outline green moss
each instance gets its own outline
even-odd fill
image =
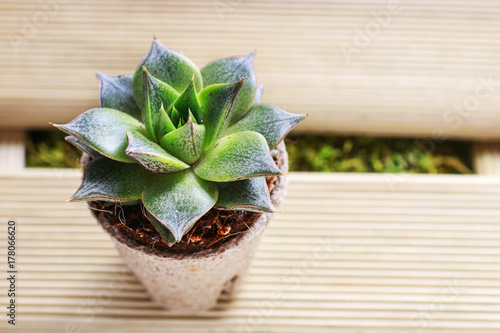
[[[471,148],[469,143],[448,141],[435,145],[434,151],[427,151],[416,139],[395,139],[360,137],[341,137],[330,135],[305,135],[301,136],[291,135],[286,139],[291,171],[347,172],[362,172],[395,173],[401,172],[420,173],[472,174],[470,153]]]
[[[359,137],[341,137],[330,135],[290,135],[286,140],[289,153],[291,171],[349,172],[378,172],[395,173],[399,172],[422,173],[440,173],[467,174],[471,173],[470,153],[471,147],[469,143],[448,141],[441,144],[436,144],[436,149],[431,152],[426,151],[413,139],[394,139]],[[26,145],[27,149],[26,159],[28,167],[43,167],[78,168],[80,153],[71,145],[64,141],[64,134],[59,132],[37,131],[28,133]]]
[[[79,168],[79,162],[80,154],[78,150],[64,140],[65,134],[58,131],[34,131],[28,133],[26,141],[26,163],[28,167],[43,167],[66,168]]]

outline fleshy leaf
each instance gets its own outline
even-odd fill
[[[105,156],[118,161],[129,163],[136,162],[125,153],[128,142],[126,133],[129,128],[141,132],[145,132],[144,125],[130,115],[117,110],[106,108],[96,108],[85,112],[67,124],[61,125],[53,124],[54,126],[71,135],[79,139],[96,151]]]
[[[265,138],[260,134],[256,132],[246,131],[248,132],[240,132],[223,137],[216,141],[213,147],[203,153],[198,163],[194,166],[194,170],[197,175],[206,180],[217,182],[226,182],[258,176],[277,175],[281,174],[280,170],[276,165],[271,155]]]
[[[162,238],[167,244],[171,244],[175,243],[175,238],[168,228],[167,228],[158,220],[150,213],[149,213],[146,209],[144,213],[145,213],[148,219],[152,224]]]
[[[255,96],[253,102],[253,104],[259,104],[261,100],[262,95],[264,86],[261,84],[257,84]]]
[[[271,201],[267,184],[265,177],[256,177],[238,181],[225,183],[219,183],[219,197],[217,203],[215,204],[215,208],[226,210],[244,210],[262,213],[271,212],[275,212],[275,209]]]
[[[306,115],[298,115],[289,113],[275,106],[266,104],[259,104],[257,105],[253,105],[244,117],[236,123],[232,125],[226,130],[225,135],[243,131],[254,131],[263,135],[268,143],[270,149],[273,149],[286,135],[291,129],[298,125],[301,121],[305,119]]]
[[[218,194],[218,190],[215,184],[205,181],[194,174],[191,169],[184,171],[156,176],[144,190],[142,199],[145,207],[151,214],[171,231],[177,241],[180,241],[182,237],[199,218],[212,208],[217,200]]]
[[[142,66],[146,67],[149,72],[153,74],[156,78],[170,86],[178,92],[182,92],[188,85],[194,74],[194,83],[199,92],[202,87],[202,80],[200,71],[194,63],[185,56],[166,47],[158,40],[154,39],[150,49],[141,62],[134,74],[133,81],[133,94],[138,105],[142,104],[143,83]],[[164,106],[168,109],[166,105]]]
[[[160,110],[163,108],[169,110],[179,95],[173,88],[152,76],[144,67],[143,75],[144,77],[144,97],[142,107],[142,118],[147,131],[153,139],[155,141],[159,141],[164,130],[162,127],[162,114]]]
[[[245,77],[245,81],[237,98],[235,105],[234,110],[230,116],[230,121],[231,123],[241,118],[246,112],[251,105],[254,99],[256,88],[256,80],[253,63],[255,52],[253,52],[247,55],[220,59],[210,63],[201,70],[201,72],[203,79],[204,87],[215,84],[228,83],[238,81]]]
[[[188,119],[190,110],[195,117],[194,119],[196,123],[202,123],[203,117],[201,107],[193,80],[192,80],[185,90],[181,94],[178,98],[174,103],[175,107],[184,119]]]
[[[91,157],[96,158],[102,155],[87,145],[81,140],[74,136],[66,136],[65,139],[68,143],[70,143],[77,148],[82,152],[86,153],[91,156]]]
[[[157,144],[151,141],[138,131],[129,130],[127,133],[129,143],[126,151],[127,155],[134,159],[146,169],[154,173],[171,173],[189,168],[190,166],[168,153]]]
[[[118,204],[123,207],[123,206],[127,206],[140,205],[142,201],[139,199],[140,200],[123,201],[117,202],[113,202],[105,201],[104,204],[105,207],[111,207],[116,205],[117,204]]]
[[[187,119],[191,118],[194,123],[197,124],[202,124],[200,123],[196,120],[196,118],[191,111],[192,110],[188,110],[189,112],[189,118]]]
[[[170,112],[169,116],[172,122],[176,127],[177,129],[181,118],[180,115],[180,114],[175,107],[174,105],[170,110]]]
[[[159,127],[157,131],[158,135],[159,138],[164,137],[163,136],[172,131],[176,129],[164,108],[162,103],[162,105],[160,109]]]
[[[133,96],[132,84],[133,76],[131,75],[127,75],[113,76],[105,74],[101,72],[97,72],[97,77],[100,83],[100,104],[102,108],[112,108],[126,113],[141,121],[141,111]]]
[[[244,83],[244,79],[237,82],[226,84],[219,84],[210,86],[205,88],[200,92],[199,97],[200,103],[202,107],[204,118],[204,123],[206,127],[206,133],[204,145],[204,149],[208,149],[217,140],[227,127],[229,124],[229,118],[239,91]]]
[[[89,162],[84,172],[84,176],[83,181],[80,187],[69,201],[78,201],[101,200],[111,202],[133,201],[141,199],[143,190],[147,183],[151,180],[152,174],[137,164],[122,163],[103,157],[99,157]]]
[[[195,124],[190,117],[187,123],[176,130],[169,133],[163,137],[160,141],[161,146],[170,153],[178,158],[188,164],[192,164],[198,160],[202,152],[205,133],[205,126],[201,125]]]

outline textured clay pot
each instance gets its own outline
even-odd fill
[[[152,299],[165,308],[178,313],[191,313],[209,309],[215,306],[221,295],[229,297],[240,283],[245,275],[256,252],[264,230],[272,218],[274,214],[262,214],[247,231],[236,236],[219,246],[190,254],[181,254],[173,252],[161,251],[142,245],[120,233],[118,229],[105,216],[102,212],[90,210],[108,234],[129,267],[142,282]],[[287,185],[287,176],[279,176],[270,197],[277,210],[286,193]],[[288,173],[288,158],[284,143],[280,143],[277,148],[279,152],[278,156],[280,168],[284,173]],[[81,165],[86,165],[89,156],[83,156]]]

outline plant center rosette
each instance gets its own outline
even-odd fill
[[[253,62],[254,54],[220,59],[209,64],[201,70],[185,56],[167,48],[156,39],[133,75],[112,76],[101,73],[97,74],[100,84],[100,107],[85,112],[66,125],[53,125],[70,135],[65,139],[92,157],[84,171],[83,183],[69,201],[98,201],[143,206],[142,212],[167,244],[176,244],[210,209],[264,213],[275,212],[265,177],[281,175],[280,170],[273,159],[272,152],[289,131],[303,120],[306,116],[288,113],[275,106],[259,103],[262,87],[256,84]]]

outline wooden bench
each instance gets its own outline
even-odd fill
[[[144,53],[148,50],[153,31],[170,47],[183,51],[200,66],[215,58],[257,50],[256,64],[258,80],[266,86],[262,101],[275,104],[295,113],[308,113],[312,116],[296,131],[448,139],[455,138],[482,141],[500,140],[500,88],[498,84],[500,75],[499,41],[497,37],[500,7],[495,1],[471,1],[451,0],[438,4],[398,1],[358,1],[354,2],[324,1],[312,3],[301,0],[246,1],[240,0],[190,1],[86,1],[82,4],[74,1],[4,0],[0,6],[2,42],[0,52],[0,129],[46,128],[48,121],[64,123],[97,104],[98,83],[95,77],[96,70],[114,74],[131,73]]]
[[[496,332],[500,330],[500,157],[500,141],[499,33],[500,5],[493,1],[401,2],[392,6],[390,1],[245,1],[241,0],[193,1],[66,1],[4,0],[0,5],[0,32],[3,36],[0,57],[0,220],[15,218],[18,224],[19,297],[18,332]],[[81,112],[98,104],[96,70],[114,74],[130,73],[149,46],[153,30],[168,45],[187,54],[200,66],[217,57],[257,50],[256,67],[259,82],[265,85],[263,100],[295,113],[309,112],[310,118],[296,130],[306,132],[415,137],[424,150],[451,138],[475,140],[475,167],[481,176],[291,173],[289,195],[266,235],[246,283],[233,301],[222,300],[216,309],[191,317],[175,317],[155,306],[90,215],[85,205],[64,203],[79,183],[80,170],[24,169],[24,133],[27,129],[47,128],[48,122],[67,122]],[[0,323],[0,331],[12,329],[3,319]],[[7,281],[1,278],[0,288],[7,291]],[[0,232],[1,240],[7,239],[5,226]],[[2,305],[8,299],[2,292]]]
[[[19,226],[19,327],[36,332],[64,332],[64,328],[75,326],[85,332],[247,332],[424,332],[491,332],[499,330],[500,238],[500,176],[438,176],[412,175],[396,183],[381,174],[339,174],[291,173],[289,194],[280,212],[268,229],[246,283],[232,302],[221,302],[216,309],[188,318],[172,316],[149,300],[144,288],[127,268],[110,241],[91,217],[85,205],[68,204],[64,202],[81,180],[79,170],[31,170],[22,173],[0,176],[0,218],[4,221],[14,215]],[[3,291],[6,283],[3,279],[0,285]]]

